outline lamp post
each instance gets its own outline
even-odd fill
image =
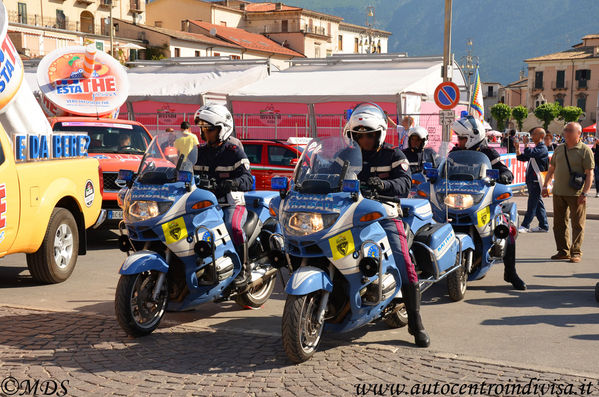
[[[460,67],[467,78],[468,103],[470,104],[471,100],[472,90],[472,85],[473,83],[472,78],[479,64],[479,58],[472,55],[472,47],[473,43],[471,38],[467,42],[467,51],[466,55],[460,58]]]
[[[368,46],[366,52],[367,53],[372,53],[376,52],[374,42],[374,34],[373,29],[375,22],[375,10],[374,6],[368,6],[367,9],[366,23],[367,29],[366,34],[366,38],[368,42]]]

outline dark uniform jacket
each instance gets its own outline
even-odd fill
[[[436,153],[433,149],[429,148],[419,149],[415,149],[410,147],[402,150],[408,160],[410,166],[410,170],[412,174],[418,173],[423,171],[423,163],[427,162],[431,163],[435,169],[438,165],[438,157]]]
[[[379,150],[371,151],[362,151],[362,155],[363,161],[362,170],[358,175],[358,179],[362,182],[367,183],[370,177],[378,177],[384,181],[385,189],[379,193],[384,196],[403,197],[407,197],[411,188],[411,175],[407,158],[399,148],[394,148],[385,142]]]
[[[468,149],[460,149],[457,145],[450,151],[467,150],[474,150],[479,151],[485,154],[489,159],[491,163],[493,169],[499,170],[500,176],[498,182],[502,184],[508,184],[512,183],[513,179],[513,174],[505,164],[501,161],[499,153],[495,150],[487,146],[486,142],[483,141],[472,148]]]
[[[250,164],[246,154],[242,149],[228,140],[216,148],[207,144],[201,145],[198,150],[198,159],[193,172],[215,179],[218,184],[226,180],[231,180],[237,191],[250,191],[254,182],[250,170]],[[223,198],[226,194],[217,194],[218,199]]]
[[[541,141],[533,148],[527,147],[521,154],[517,156],[517,160],[522,161],[529,161],[527,168],[526,175],[526,183],[538,183],[538,178],[535,172],[533,167],[530,162],[534,157],[540,172],[548,171],[549,162],[548,151],[546,145]]]

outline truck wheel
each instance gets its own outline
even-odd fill
[[[38,251],[32,254],[27,254],[27,265],[32,276],[36,281],[44,283],[59,283],[64,281],[69,278],[73,271],[77,260],[79,247],[79,238],[77,224],[71,212],[63,208],[55,208],[52,213],[50,218],[44,239]]]
[[[276,273],[275,276],[270,277],[270,279],[266,281],[260,286],[252,289],[236,297],[235,302],[243,308],[256,309],[260,308],[269,298],[274,290],[276,279]]]

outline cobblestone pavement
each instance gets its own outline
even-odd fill
[[[503,388],[517,384],[530,387],[531,395],[559,395],[570,388],[576,395],[599,395],[599,375],[575,374],[563,371],[526,367],[505,363],[484,361],[413,348],[401,341],[391,341],[387,344],[352,343],[352,334],[344,337],[325,335],[321,350],[309,362],[294,366],[287,360],[282,348],[280,338],[249,332],[219,330],[169,321],[148,337],[137,339],[128,338],[112,317],[102,315],[71,312],[55,312],[0,306],[0,378],[2,382],[0,395],[18,395],[27,391],[22,388],[15,393],[15,381],[23,387],[36,381],[42,382],[52,379],[66,386],[56,392],[74,396],[117,395],[141,396],[154,394],[178,396],[339,396],[407,394],[426,384],[432,396],[437,381],[438,395],[450,395],[448,384],[465,385],[470,392],[459,393],[456,385],[455,395],[478,395],[466,386],[488,384],[483,395],[523,395]]]

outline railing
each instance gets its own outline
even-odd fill
[[[581,80],[577,80],[577,89],[585,89],[585,90],[589,88],[588,85],[588,80],[586,79],[579,79]]]
[[[558,85],[556,81],[553,81],[551,84],[552,89],[555,90],[565,90],[568,88],[566,82],[559,82],[562,84]]]
[[[291,137],[312,137],[311,121],[309,114],[285,114],[272,112],[255,114],[241,113],[233,115],[235,125],[236,135],[239,139],[271,139],[286,140]],[[199,128],[193,125],[194,113],[156,112],[158,113],[126,113],[119,115],[121,119],[133,119],[141,123],[153,134],[163,132],[168,128],[179,129],[181,122],[186,121],[190,122],[192,132],[199,133]],[[318,114],[314,117],[316,134],[318,137],[329,136],[337,136],[341,134],[346,123],[345,116],[340,114]],[[430,131],[439,131],[439,134],[431,135],[430,140],[433,146],[439,143],[433,140],[440,137],[440,125],[438,112],[429,114],[415,114],[410,116],[419,118],[418,124]],[[386,138],[386,142],[396,146],[401,142],[396,129],[389,127]],[[388,116],[393,120],[397,120],[396,114]]]
[[[8,11],[8,17],[9,23],[16,23],[26,25],[50,28],[94,34],[104,33],[106,29],[102,29],[102,23],[94,21],[94,23],[84,23],[82,26],[79,20],[74,21],[67,17],[62,18],[52,17],[46,17],[42,18],[41,15],[35,14],[30,14],[24,15],[20,14],[16,11]]]

